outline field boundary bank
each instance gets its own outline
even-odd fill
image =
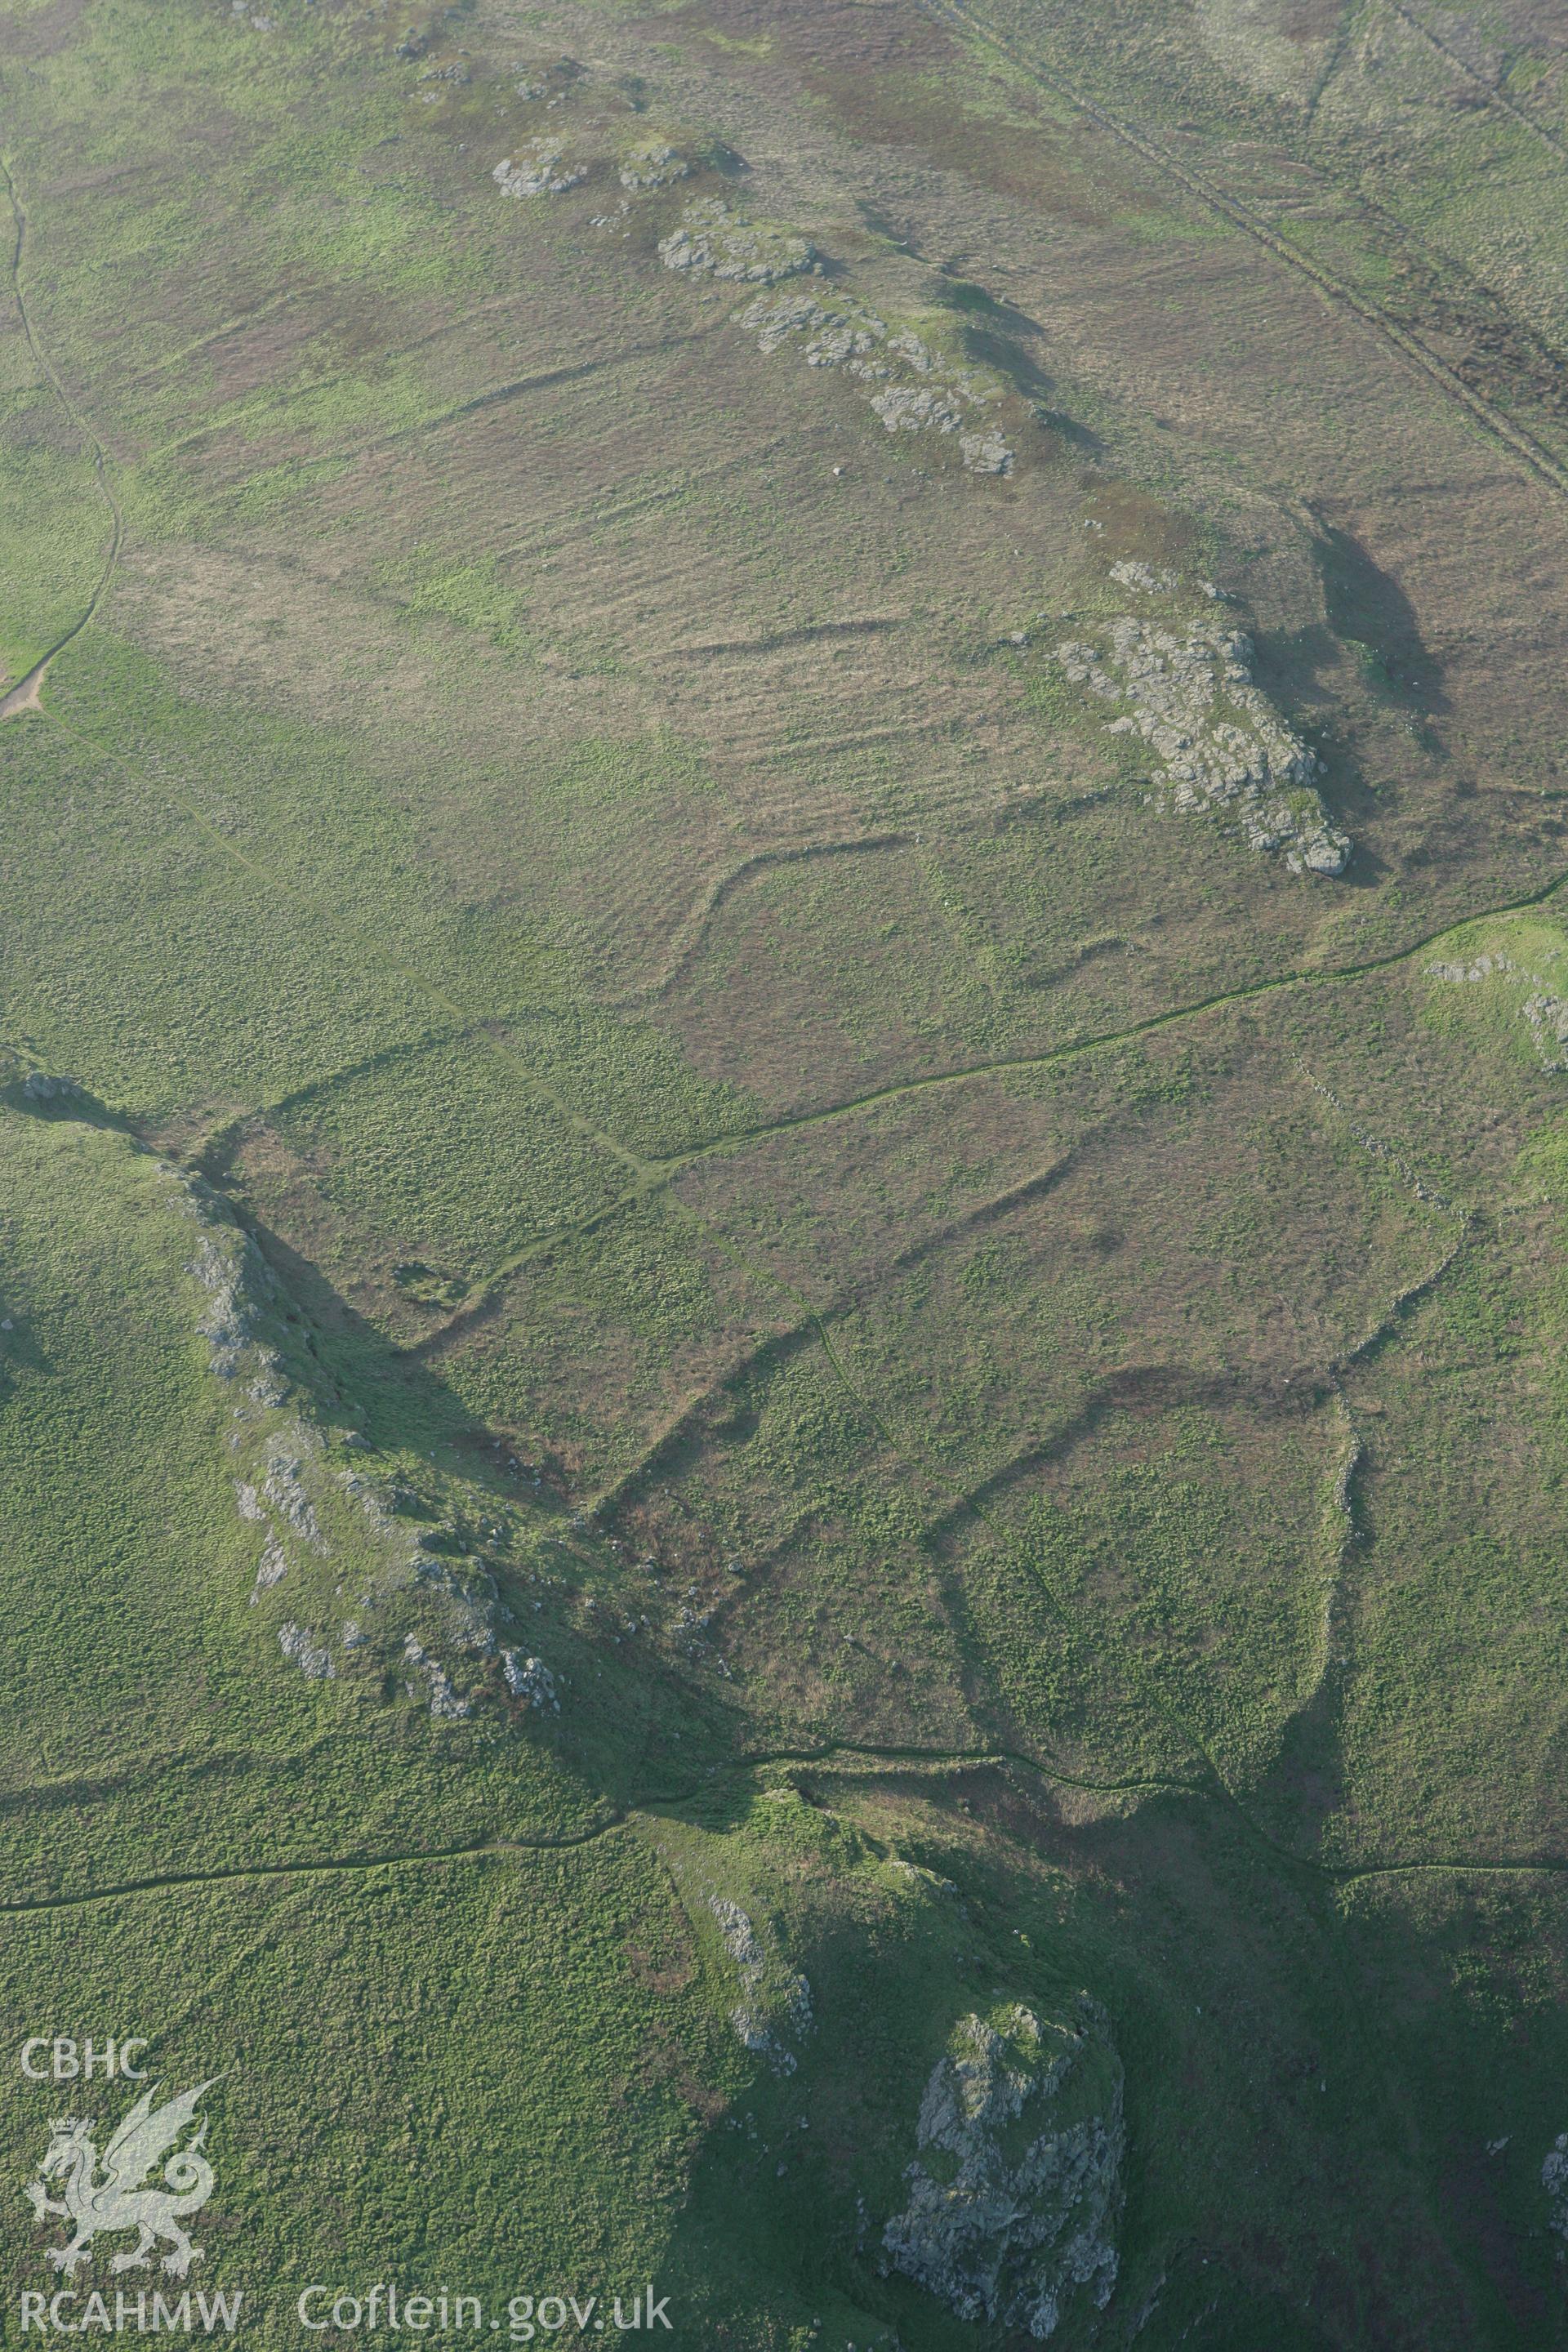
[[[1146,1776],[1103,1783],[1074,1776],[1022,1751],[992,1746],[950,1749],[886,1747],[838,1740],[820,1748],[789,1748],[744,1754],[711,1768],[710,1776],[674,1797],[650,1796],[622,1805],[581,1831],[552,1836],[491,1836],[443,1847],[228,1864],[204,1871],[166,1873],[51,1895],[0,1900],[0,1924],[141,1896],[249,1882],[349,1875],[581,1852],[656,1813],[679,1813],[711,1791],[716,1782],[773,1769],[853,1771],[868,1765],[890,1774],[913,1770],[929,1775],[1022,1769],[1055,1785],[1103,1796],[1158,1794],[1212,1801],[1215,1790],[1172,1777]],[[1449,1857],[1360,1864],[1335,1864],[1293,1853],[1267,1836],[1221,1785],[1228,1808],[1273,1856],[1328,1887],[1409,1875],[1568,1875],[1568,1857]]]
[[[574,1133],[619,1161],[632,1181],[616,1199],[531,1240],[475,1281],[447,1323],[434,1327],[405,1352],[422,1358],[435,1353],[485,1306],[518,1267],[664,1191],[687,1169],[771,1139],[905,1099],[993,1076],[1044,1071],[1214,1013],[1300,989],[1352,984],[1408,962],[1472,925],[1500,920],[1543,906],[1568,884],[1567,867],[1536,888],[1510,900],[1461,914],[1401,947],[1353,964],[1293,970],[1157,1012],[1118,1029],[1090,1033],[1038,1052],[1000,1056],[900,1081],[832,1104],[700,1139],[668,1156],[647,1157],[574,1108],[490,1027],[491,1017],[461,1005],[417,971],[355,926],[342,932],[389,971],[416,987],[445,1014],[450,1026],[489,1052]],[[285,899],[321,919],[310,899],[228,838],[189,796],[55,710],[41,708],[39,715],[94,758],[109,761],[142,783],[158,782],[202,835],[244,871]],[[332,1083],[331,1073],[310,1087]]]
[[[545,1854],[580,1850],[626,1826],[628,1811],[619,1810],[582,1832],[553,1837],[510,1837],[477,1840],[446,1848],[418,1849],[378,1854],[319,1857],[282,1862],[251,1862],[186,1873],[167,1873],[55,1895],[0,1901],[0,1922],[152,1894],[258,1880],[338,1875],[387,1869],[440,1866],[518,1854]]]
[[[667,1158],[646,1158],[574,1110],[514,1051],[492,1037],[484,1041],[565,1124],[619,1160],[635,1180],[628,1200],[663,1189],[687,1166],[779,1136],[928,1091],[1014,1071],[1043,1070],[1213,1012],[1318,982],[1356,982],[1405,963],[1467,925],[1506,917],[1546,902],[1568,878],[1561,874],[1539,889],[1500,906],[1459,917],[1406,947],[1350,966],[1283,974],[1151,1014],[1122,1028],[1071,1040],[1040,1053],[1009,1055],[884,1087],[843,1102],[709,1139]],[[1562,497],[1568,498],[1568,469],[1371,302],[1331,275],[1234,199],[1016,51],[978,16],[947,0],[924,0],[933,13],[963,26],[1079,110],[1361,320]],[[234,1864],[212,1871],[161,1874],[112,1886],[0,1903],[0,1917],[19,1917],[191,1886],[435,1865],[504,1855],[571,1852],[626,1827],[632,1812],[624,1809],[579,1832],[551,1838],[495,1838],[437,1850]],[[89,455],[111,528],[98,582],[79,618],[0,701],[0,719],[32,707],[93,751],[130,769],[126,758],[39,705],[36,691],[53,659],[93,621],[120,558],[124,528],[103,445],[79,415],[64,384],[36,338],[22,286],[27,221],[7,166],[0,162],[16,229],[11,271],[19,316],[32,356]],[[1278,1859],[1330,1885],[1405,1874],[1568,1874],[1568,1859],[1446,1859],[1335,1865],[1291,1853],[1268,1837],[1226,1785],[1193,1727],[1156,1696],[1152,1704],[1197,1749],[1215,1779],[1212,1788],[1170,1778],[1121,1784],[1121,1789],[1217,1797]],[[1014,1763],[1070,1786],[1115,1793],[1104,1785],[1073,1780],[1034,1759],[975,1751],[878,1750],[840,1746],[814,1755],[745,1759],[746,1770],[795,1763],[826,1767],[837,1754],[900,1769],[919,1765],[950,1772]],[[776,1277],[763,1274],[805,1307],[836,1376],[899,1455],[910,1451],[846,1372],[820,1317]],[[189,816],[237,862],[286,898],[309,906],[297,890],[226,840],[192,799],[178,794]],[[463,1008],[375,942],[378,958],[462,1023]],[[453,412],[458,417],[511,395],[518,387],[507,385]],[[968,1506],[1004,1543],[1008,1536],[972,1502]],[[699,932],[711,908],[698,908]]]
[[[1292,971],[1144,1016],[1123,1028],[1085,1034],[1036,1053],[1005,1055],[900,1081],[816,1108],[786,1114],[775,1120],[700,1139],[679,1152],[646,1160],[639,1181],[615,1201],[537,1235],[478,1277],[447,1322],[435,1326],[407,1350],[418,1358],[436,1354],[468,1326],[521,1266],[579,1237],[583,1233],[666,1189],[690,1167],[787,1135],[928,1093],[1015,1073],[1031,1074],[1138,1040],[1166,1027],[1293,990],[1354,983],[1413,961],[1471,925],[1503,919],[1544,905],[1568,884],[1568,868],[1531,893],[1458,917],[1401,948],[1356,964]]]
[[[90,458],[98,494],[110,517],[110,536],[97,581],[82,614],[19,679],[0,694],[0,721],[42,707],[38,693],[50,663],[93,619],[119,561],[124,532],[123,516],[110,482],[104,445],[79,413],[53,363],[35,332],[23,286],[22,272],[28,221],[5,158],[0,153],[0,180],[16,225],[10,264],[12,290],[29,352]]]

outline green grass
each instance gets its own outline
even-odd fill
[[[1287,93],[1232,79],[1199,12],[1025,13],[1015,63],[889,10],[754,28],[720,12],[659,44],[630,12],[388,16],[113,0],[77,20],[27,6],[6,26],[7,155],[28,225],[0,362],[0,660],[13,676],[74,629],[34,712],[0,726],[0,1977],[27,2030],[142,2032],[171,2085],[216,2074],[206,2284],[256,2294],[255,2343],[297,2344],[300,2284],[616,2294],[656,2280],[687,2343],[762,2352],[1000,2345],[881,2264],[931,2070],[968,2012],[1102,2002],[1126,2082],[1129,2147],[1117,2298],[1063,2322],[1067,2347],[1547,2344],[1557,2284],[1541,2178],[1560,2082],[1563,1110],[1521,1007],[1564,961],[1555,912],[1495,915],[1556,871],[1542,670],[1466,667],[1437,558],[1379,518],[1383,491],[1472,461],[1436,394],[1382,421],[1337,329],[1275,376],[1214,219],[1029,76],[1033,54],[1210,172],[1279,175],[1310,143],[1323,204],[1280,228],[1418,332],[1436,316],[1541,433],[1541,385],[1495,306],[1548,331],[1556,195],[1524,171],[1529,133],[1406,81],[1425,140],[1376,136],[1354,43],[1309,136]],[[1124,554],[1222,579],[1362,848],[1344,886],[1309,886],[1206,824],[1151,808],[1142,764],[1049,667],[1054,634],[1123,608],[1107,566]],[[745,200],[742,159],[779,178],[755,207],[811,236],[856,301],[930,323],[1039,396],[1008,481],[971,480],[933,437],[883,434],[852,381],[764,357],[728,322],[739,291],[661,269],[656,242],[695,194]],[[265,1269],[240,1371],[214,1370],[198,1253],[248,1231]],[[1502,494],[1465,474],[1468,601],[1549,573]],[[266,1528],[239,1507],[279,1444],[297,1454],[321,1534],[258,1590]],[[752,1920],[788,2072],[743,2049],[715,1896]],[[591,176],[556,201],[508,202],[493,163],[556,130]],[[665,123],[699,168],[622,215],[616,159]],[[4,2158],[19,2187],[60,2096],[13,2076]],[[1325,482],[1320,415],[1363,433],[1364,516]],[[0,2212],[8,2278],[47,2284],[42,2234],[15,2194]],[[546,1662],[561,1712],[512,1704],[500,1650]],[[107,537],[96,452],[127,530],[90,620]],[[1461,985],[1425,967],[1502,951],[1513,969]],[[412,1637],[473,1700],[443,1717]],[[333,1661],[313,1679],[283,1649],[294,1623]],[[815,2022],[788,2039],[784,1990],[801,1972]],[[71,1073],[87,1094],[27,1095],[32,1070]],[[495,1612],[470,1647],[451,1584]],[[1547,109],[1554,67],[1510,81]]]

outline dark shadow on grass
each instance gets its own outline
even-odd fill
[[[353,1308],[312,1261],[293,1249],[275,1230],[247,1217],[244,1221],[279,1286],[287,1337],[304,1360],[296,1370],[315,1396],[325,1428],[340,1436],[357,1431],[376,1451],[460,1454],[464,1476],[478,1477],[510,1500],[530,1499],[532,1466],[516,1451],[520,1440],[508,1428],[483,1423],[417,1355],[398,1346]],[[514,1475],[503,1466],[508,1454],[522,1465]],[[500,1467],[490,1459],[498,1435],[502,1441]]]
[[[1163,1796],[1087,1821],[1014,1769],[980,1765],[943,1779],[827,1768],[789,1774],[799,1796],[846,1826],[839,1858],[785,1883],[792,1840],[780,1843],[780,1898],[766,1928],[812,1986],[817,2022],[794,2047],[787,2074],[752,2062],[730,2109],[710,2116],[662,2276],[702,2305],[709,2340],[724,2341],[731,2298],[822,2315],[824,2341],[897,2339],[923,2352],[956,2352],[974,2329],[887,2265],[882,2231],[904,2202],[923,2090],[958,2019],[1013,2000],[1069,2019],[1081,1989],[1104,2007],[1123,2070],[1127,2135],[1116,2290],[1100,2335],[1085,2303],[1072,2310],[1073,2339],[1204,2347],[1210,2352],[1321,2352],[1355,2343],[1415,2349],[1542,2341],[1552,2269],[1550,2234],[1489,2182],[1472,2211],[1450,2204],[1451,2144],[1479,2140],[1488,2103],[1525,2097],[1531,2053],[1502,2053],[1503,2030],[1453,1987],[1443,1937],[1391,1905],[1368,1924],[1345,1920],[1310,1874],[1279,1865],[1233,1816],[1193,1797]],[[866,1864],[892,1853],[952,1890],[901,1909],[897,1934],[865,1934]],[[714,1793],[700,1825],[721,1835],[747,1819],[750,1853],[760,1812]]]
[[[1335,635],[1349,646],[1370,689],[1379,698],[1430,713],[1444,714],[1451,708],[1442,685],[1442,666],[1426,642],[1413,605],[1397,580],[1379,567],[1354,534],[1318,519],[1317,557],[1329,623]]]

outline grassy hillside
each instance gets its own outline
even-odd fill
[[[1560,2344],[1568,2195],[1563,1805],[1568,1018],[1560,685],[1568,625],[1560,217],[1568,159],[1560,28],[1531,7],[989,5],[348,7],[329,0],[25,0],[0,21],[6,293],[0,306],[0,1971],[16,2037],[138,2037],[164,2095],[212,2079],[195,2290],[243,2293],[247,2341],[297,2346],[303,2288],[471,2297],[505,2341],[650,2289],[693,2347],[1432,2347]],[[107,2139],[134,2086],[30,2074],[16,2059],[0,2110],[7,2343],[60,2240],[21,2196],[68,2110]],[[106,2227],[69,2291],[163,2288]]]

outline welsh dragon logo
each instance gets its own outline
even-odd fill
[[[68,2221],[75,2232],[66,2244],[46,2249],[47,2262],[69,2279],[89,2256],[94,2237],[133,2230],[138,2233],[135,2246],[111,2257],[114,2273],[149,2264],[155,2243],[165,2241],[171,2250],[162,2257],[163,2271],[183,2278],[204,2250],[192,2242],[183,2224],[203,2208],[216,2185],[213,2168],[201,2151],[207,2129],[205,2116],[186,2147],[176,2145],[195,2116],[199,2101],[217,2077],[154,2106],[159,2085],[142,2094],[111,2135],[100,2160],[91,2118],[64,2117],[52,2122],[50,2142],[36,2179],[24,2191],[38,2219],[58,2215]],[[147,2178],[166,2155],[160,2187]],[[60,2198],[50,2198],[47,2183],[61,2182]]]

